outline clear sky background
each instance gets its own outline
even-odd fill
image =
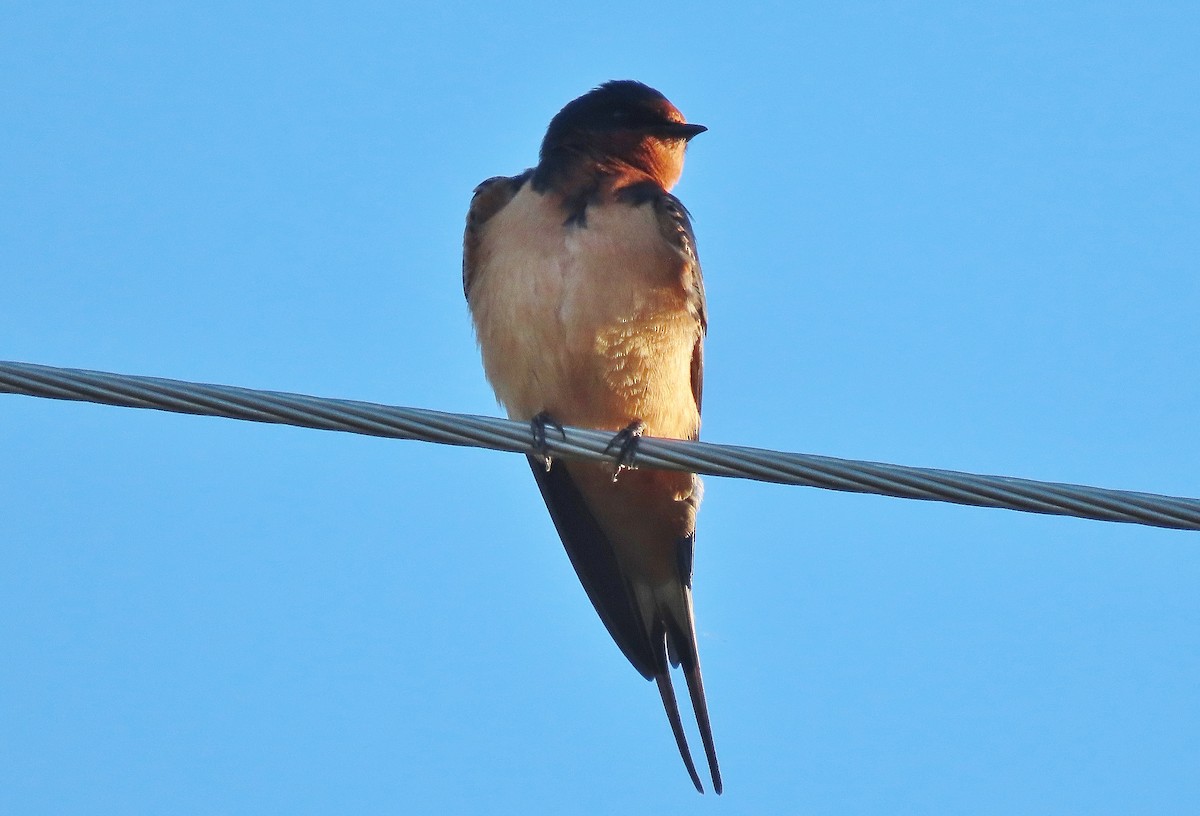
[[[1200,8],[1194,3],[455,4],[400,10],[396,4],[40,4],[0,10],[0,358],[499,415],[480,367],[460,282],[461,223],[475,183],[532,165],[547,120],[566,102],[608,78],[640,78],[712,130],[693,141],[679,194],[693,213],[710,301],[704,435],[709,441],[1200,496]],[[709,478],[700,523],[695,582],[701,649],[727,795],[699,797],[690,789],[655,692],[620,656],[579,588],[521,456],[14,396],[0,396],[0,812],[15,814],[507,813],[1190,814],[1200,812],[1200,534]]]

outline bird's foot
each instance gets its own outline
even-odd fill
[[[640,420],[634,420],[611,439],[605,449],[605,454],[616,448],[618,452],[611,481],[616,482],[621,472],[627,469],[634,469],[638,445],[646,427],[645,423]]]
[[[529,420],[535,453],[543,462],[546,472],[550,471],[552,464],[552,459],[546,439],[546,427],[552,427],[556,429],[561,438],[565,441],[566,435],[562,425],[553,419],[547,411],[542,411]]]

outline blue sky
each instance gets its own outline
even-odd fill
[[[0,358],[498,415],[481,371],[459,282],[461,225],[475,183],[531,165],[547,120],[567,101],[608,78],[652,83],[710,132],[694,140],[679,194],[693,213],[709,298],[704,437],[710,441],[1200,496],[1200,228],[1200,9],[1189,3],[688,4],[442,4],[425,10],[385,4],[8,4],[0,23]],[[655,692],[622,660],[578,586],[520,456],[0,395],[0,811],[8,813],[764,813],[1193,814],[1200,805],[1200,540],[1195,534],[709,478],[695,562],[700,645],[727,794],[698,798],[681,767]]]

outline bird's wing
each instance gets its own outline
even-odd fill
[[[633,184],[622,189],[618,195],[620,200],[633,205],[649,203],[653,206],[660,234],[665,242],[675,249],[685,260],[682,282],[687,293],[688,308],[700,328],[691,363],[691,386],[697,412],[701,411],[703,386],[703,340],[707,330],[706,300],[701,267],[696,247],[696,241],[689,213],[680,200],[664,190],[655,182],[648,181]]]
[[[660,230],[664,239],[679,251],[690,262],[685,282],[688,295],[688,306],[701,328],[693,352],[691,371],[692,393],[699,414],[702,404],[703,380],[703,342],[707,329],[706,300],[701,267],[696,248],[696,242],[689,214],[683,204],[674,196],[668,193],[662,193],[653,200]]]
[[[707,706],[699,659],[691,594],[695,529],[678,544],[683,613],[667,621],[666,640],[672,663],[682,666],[716,793],[723,788]],[[701,413],[703,390],[703,344],[707,329],[707,307],[702,272],[689,213],[681,202],[671,194],[664,193],[654,200],[661,235],[689,261],[685,282],[688,296],[688,306],[699,326],[691,361],[691,389],[697,412]],[[661,675],[657,678],[669,719],[675,696],[663,688],[666,679]],[[676,738],[682,754],[686,751],[686,744],[676,728]],[[685,764],[690,764],[685,754]]]
[[[529,456],[530,465],[549,512],[577,575],[596,611],[615,642],[636,670],[648,680],[654,677],[660,662],[647,634],[647,628],[631,592],[631,588],[618,560],[612,543],[606,535],[562,460],[554,460],[548,470],[541,459]]]

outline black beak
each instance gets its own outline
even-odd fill
[[[688,141],[707,130],[707,127],[698,124],[684,123],[670,123],[656,128],[662,135],[668,138],[676,138]]]

